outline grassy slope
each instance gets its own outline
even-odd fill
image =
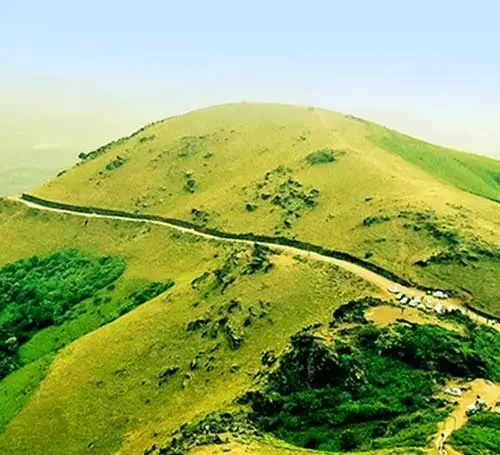
[[[252,373],[259,367],[261,351],[270,348],[281,350],[290,335],[306,324],[330,319],[332,310],[339,304],[358,296],[372,292],[370,287],[358,279],[327,265],[305,264],[284,256],[272,257],[277,266],[270,273],[238,277],[225,293],[212,292],[205,298],[190,286],[191,280],[205,271],[219,267],[229,253],[229,246],[177,234],[166,228],[117,221],[91,220],[87,224],[79,217],[46,213],[3,202],[0,219],[0,264],[36,254],[44,254],[68,246],[100,254],[120,255],[126,259],[128,266],[123,279],[175,280],[177,284],[169,293],[143,305],[125,316],[81,338],[61,351],[50,366],[47,376],[16,417],[12,419],[0,437],[0,453],[66,454],[95,453],[137,453],[168,435],[177,425],[213,410],[230,401],[252,383]],[[213,314],[233,298],[239,298],[244,311],[261,299],[273,302],[267,315],[244,330],[244,344],[237,350],[231,350],[222,336],[216,339],[201,338],[199,334],[185,332],[187,322],[208,313]],[[0,384],[10,397],[22,386],[23,377],[35,373],[22,369]],[[213,348],[214,370],[205,372],[203,365],[210,353],[200,360],[200,368],[191,373],[189,363],[199,353]],[[165,385],[158,387],[158,376],[164,368],[179,366],[181,370]],[[193,376],[185,388],[180,385],[188,372]],[[17,406],[13,401],[2,402],[2,413],[5,406]],[[230,373],[230,367],[236,364],[242,368],[235,373]]]
[[[96,159],[90,160],[34,191],[38,196],[83,205],[91,205],[166,215],[200,222],[190,213],[194,208],[207,212],[209,225],[233,232],[249,231],[292,236],[363,256],[402,275],[410,276],[431,285],[460,288],[463,274],[449,273],[449,268],[437,266],[424,271],[414,266],[415,262],[448,248],[449,244],[433,237],[428,231],[411,229],[419,213],[430,213],[434,224],[459,232],[463,249],[480,239],[494,245],[500,245],[500,211],[497,203],[487,199],[500,199],[500,162],[433,146],[364,121],[325,110],[269,104],[234,104],[207,108],[151,125],[137,134],[110,146]],[[299,208],[300,219],[258,196],[265,190],[278,195],[278,186],[291,177],[303,184],[305,189],[316,188],[320,190],[316,208]],[[477,294],[477,305],[500,314],[500,307],[491,293],[482,293],[481,278],[486,268],[493,276],[500,271],[500,263],[488,260],[466,270],[470,278],[468,288]],[[307,154],[328,147],[340,152],[335,162],[310,166],[306,159]],[[256,185],[266,183],[265,174],[281,165],[289,168],[290,172],[282,176],[274,174],[260,191]],[[366,217],[385,217],[390,220],[368,227],[362,226]],[[121,166],[111,171],[105,168],[120,156]],[[186,191],[185,186],[190,178],[196,181],[194,192]],[[247,202],[258,205],[254,212],[244,209]],[[402,211],[411,212],[409,220],[398,217]],[[283,226],[286,219],[292,222],[290,228]]]
[[[478,155],[461,153],[451,149],[447,149],[412,138],[374,125],[369,125],[373,134],[372,138],[377,145],[386,150],[399,156],[446,183],[456,186],[463,190],[495,201],[500,202],[500,161]]]

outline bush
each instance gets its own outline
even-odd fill
[[[310,165],[324,164],[336,161],[336,157],[340,153],[332,149],[322,149],[317,151],[310,153],[306,158]]]
[[[117,169],[123,165],[126,161],[127,160],[119,156],[117,156],[116,159],[113,160],[106,165],[105,169],[108,171],[112,171]]]
[[[496,454],[500,454],[500,414],[491,412],[484,412],[471,417],[465,426],[453,433],[450,439],[451,444],[466,455],[475,455]]]
[[[386,216],[369,216],[363,220],[363,226],[368,227],[373,225],[382,223],[390,221],[390,217]]]

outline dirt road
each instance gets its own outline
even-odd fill
[[[461,396],[456,398],[457,404],[454,410],[446,420],[439,425],[437,434],[434,439],[435,451],[433,453],[441,455],[460,455],[460,453],[446,444],[444,451],[439,451],[440,440],[443,436],[445,441],[449,438],[452,433],[462,427],[467,422],[468,418],[466,412],[469,405],[474,404],[478,396],[485,402],[487,407],[494,407],[496,403],[500,398],[500,385],[483,379],[477,379],[469,383],[462,385],[466,390]],[[449,387],[456,387],[457,385],[450,382]]]
[[[137,215],[108,215],[92,213],[85,213],[67,208],[57,208],[26,200],[21,197],[12,197],[8,199],[18,202],[35,209],[84,217],[121,220],[165,226],[189,235],[193,235],[207,239],[236,244],[254,245],[255,241],[233,238],[228,234],[221,236],[198,231],[194,228],[188,228],[164,221],[151,220],[146,217],[142,218]],[[257,242],[271,248],[295,256],[301,256],[311,260],[320,261],[330,263],[354,274],[373,284],[380,289],[383,296],[393,298],[392,294],[388,292],[388,288],[394,286],[393,281],[375,272],[355,263],[302,249],[275,243]],[[459,299],[449,299],[442,303],[444,312],[449,306],[459,307],[465,311],[471,319],[478,323],[491,326],[491,322],[486,318],[467,309]],[[405,286],[398,285],[399,290],[406,295],[411,297],[418,296],[425,296],[425,291]],[[495,329],[500,330],[500,324],[496,324]]]

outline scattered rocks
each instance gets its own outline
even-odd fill
[[[206,327],[211,321],[211,319],[207,317],[201,317],[197,319],[189,322],[188,323],[185,330],[188,332],[193,332],[201,329]]]

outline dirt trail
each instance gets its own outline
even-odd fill
[[[439,425],[437,434],[434,439],[434,449],[432,454],[447,455],[462,455],[458,451],[446,444],[444,453],[438,450],[440,440],[443,434],[446,442],[451,434],[463,426],[468,420],[466,413],[468,406],[475,403],[477,395],[486,402],[487,408],[494,407],[500,399],[500,385],[483,379],[477,379],[461,386],[468,389],[460,397],[456,397],[457,405],[454,410],[446,420]],[[446,386],[452,387],[456,387],[457,383],[450,383]]]
[[[112,219],[140,223],[144,223],[165,226],[187,234],[198,236],[210,240],[238,244],[253,245],[256,241],[232,238],[220,237],[216,235],[201,232],[194,229],[180,226],[164,221],[159,221],[132,217],[96,214],[94,213],[83,213],[75,210],[50,207],[23,199],[20,197],[9,197],[8,199],[18,202],[35,209],[90,218]],[[381,289],[383,296],[392,298],[393,296],[386,290],[390,287],[394,285],[393,281],[377,273],[367,269],[360,265],[347,261],[293,247],[262,242],[257,242],[273,249],[296,256],[301,256],[313,260],[331,263],[360,277]],[[470,311],[466,309],[460,300],[456,299],[448,299],[443,305],[444,310],[449,306],[459,307],[464,309],[472,320],[480,324],[491,326],[491,322],[486,318]],[[405,294],[409,296],[426,296],[424,291],[400,285],[397,287]],[[500,324],[495,325],[496,330],[500,330]]]

